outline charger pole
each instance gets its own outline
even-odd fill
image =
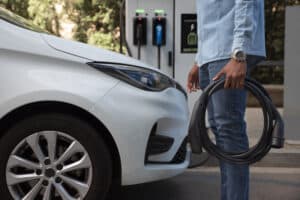
[[[137,29],[137,33],[138,47],[138,60],[141,60],[141,47],[142,33],[142,25],[140,24],[139,23]]]
[[[158,69],[161,69],[161,46],[159,45],[157,49],[158,49],[157,53],[158,51],[157,59],[158,57]]]
[[[136,14],[133,20],[134,22],[134,33],[133,35],[134,45],[138,46],[137,47],[137,56],[138,60],[141,60],[141,51],[142,45],[147,45],[147,21],[146,14],[144,9],[137,9],[136,12]]]

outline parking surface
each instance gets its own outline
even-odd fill
[[[198,168],[193,170],[189,170],[184,174],[172,179],[160,182],[134,186],[124,188],[120,195],[122,200],[219,200],[220,192],[219,181],[220,183],[220,175],[217,168]],[[278,168],[252,168],[251,183],[251,191],[250,200],[300,200],[300,169]]]

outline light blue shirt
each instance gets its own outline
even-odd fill
[[[265,36],[264,11],[264,0],[197,0],[198,30],[198,52],[196,58],[196,62],[200,66],[210,62],[230,58],[232,53],[236,49],[241,49],[249,55],[261,56],[266,57]]]

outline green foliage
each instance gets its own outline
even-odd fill
[[[72,12],[69,12],[70,18],[74,20],[78,26],[77,31],[75,35],[76,40],[94,45],[100,46],[104,47],[108,49],[117,51],[119,47],[119,24],[118,20],[120,0],[110,1],[112,0],[75,0],[73,4],[69,4],[68,9]]]
[[[47,0],[0,0],[0,5],[24,17],[33,21],[33,23],[53,34],[61,36],[62,22],[67,19],[71,22],[76,24],[73,37],[76,40],[94,45],[100,46],[107,49],[117,51],[119,47],[119,5],[122,0]],[[57,10],[56,6],[62,7],[61,11]]]
[[[66,18],[75,23],[76,27],[74,31],[74,39],[83,42],[103,47],[112,50],[117,50],[119,47],[118,40],[119,42],[119,7],[122,0],[0,0],[0,4],[10,10],[26,18],[32,19],[34,23],[42,28],[47,30],[53,34],[60,35],[61,24],[61,20]],[[266,24],[266,38],[268,57],[269,60],[282,60],[284,53],[284,37],[285,5],[300,5],[300,0],[265,0]],[[62,5],[63,9],[61,13],[57,12],[55,5]]]
[[[26,18],[30,17],[29,16],[27,9],[28,7],[28,0],[0,0],[0,6],[2,6],[11,11],[18,14],[23,17]]]
[[[117,51],[119,48],[119,12],[121,0],[0,0],[0,5],[26,18],[31,19],[34,23],[42,28],[47,30],[53,34],[60,35],[62,27],[62,21],[66,19],[76,24],[73,35],[73,39],[112,50]],[[300,5],[300,0],[265,0],[266,28],[266,35],[267,57],[268,60],[283,60],[284,56],[285,13],[285,6],[290,5]],[[280,66],[273,68],[268,68],[261,67],[252,74],[264,83],[283,83],[283,70]],[[60,13],[55,6],[61,5],[62,9]]]
[[[47,30],[50,32],[59,36],[59,30],[60,26],[59,17],[55,10],[54,6],[56,3],[60,3],[59,0],[45,0],[41,1],[33,0],[29,0],[28,5],[28,10],[27,8],[30,17],[33,21],[33,23],[37,25],[43,29]]]
[[[256,68],[251,72],[251,77],[253,77],[258,81],[263,84],[283,84],[284,82],[284,68],[281,66],[276,66],[272,67],[268,66],[260,66]]]
[[[266,0],[265,3],[266,26],[266,37],[267,55],[267,59],[270,60],[283,60],[284,56],[284,46],[285,24],[285,7],[289,5],[300,5],[300,1],[298,0]]]
[[[266,30],[266,40],[267,56],[267,60],[284,60],[285,23],[285,7],[291,5],[300,5],[300,0],[265,0]],[[284,84],[284,70],[283,66],[272,66],[274,67],[266,66],[259,66],[252,72],[252,76],[262,83],[267,84]]]

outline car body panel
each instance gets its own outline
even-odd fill
[[[125,63],[133,65],[138,65],[138,66],[150,68],[149,66],[141,62],[126,56],[107,50],[99,48],[95,46],[88,45],[83,43],[67,40],[47,34],[41,34],[41,35],[48,45],[58,51],[84,58],[92,61],[111,62]],[[118,58],[117,60],[115,59]]]
[[[4,107],[8,109],[8,105],[12,104],[12,107],[18,107],[29,103],[48,100],[66,102],[85,108],[92,107],[101,96],[105,95],[106,92],[119,82],[118,80],[99,72],[85,64],[88,60],[57,51],[47,45],[41,37],[39,33],[24,29],[0,20],[0,35],[8,36],[10,37],[0,37],[0,59],[2,64],[0,70],[1,82],[6,83],[0,85],[2,102],[7,102]],[[14,86],[13,90],[6,86]]]
[[[188,108],[184,94],[173,88],[167,89],[159,94],[140,90],[137,92],[135,88],[124,83],[120,82],[114,89],[110,91],[101,99],[101,103],[95,105],[94,112],[98,114],[106,117],[101,119],[107,127],[113,134],[117,145],[123,151],[120,151],[122,166],[122,171],[124,175],[122,179],[124,186],[136,181],[140,183],[157,180],[161,178],[153,176],[148,177],[148,173],[147,169],[153,169],[149,166],[145,165],[146,146],[153,126],[157,123],[157,134],[174,138],[174,143],[171,149],[167,152],[149,158],[153,162],[160,162],[161,172],[156,168],[156,173],[161,173],[159,177],[163,175],[162,171],[167,171],[168,168],[175,169],[177,165],[169,165],[165,163],[171,162],[187,135],[189,115]],[[177,166],[181,166],[183,170],[187,167],[187,163]],[[118,113],[117,116],[111,113]],[[131,163],[135,163],[133,167]]]
[[[58,51],[50,47],[42,38],[41,33],[36,32],[22,28],[12,24],[0,19],[0,28],[1,26],[0,33],[1,37],[0,38],[0,49],[18,52],[22,52],[28,54],[38,55],[43,56],[66,60],[83,63],[89,62],[90,60],[82,58]]]
[[[174,156],[187,135],[187,129],[189,114],[185,95],[180,91],[174,88],[170,88],[160,92],[154,92],[144,91],[122,82],[85,64],[92,61],[130,64],[155,69],[131,58],[118,54],[79,43],[65,40],[19,27],[0,19],[0,92],[1,96],[0,103],[0,119],[12,111],[28,104],[46,101],[61,102],[71,104],[81,108],[97,118],[106,126],[116,143],[120,153],[122,169],[122,185],[129,185],[159,180],[177,175],[185,170],[188,166],[190,150],[187,154],[186,161],[180,164],[167,164]],[[151,157],[152,161],[161,162],[161,164],[145,164],[145,152],[151,129],[157,121],[159,134],[173,137],[175,141],[172,147],[168,152]]]
[[[0,79],[2,84],[0,84],[1,97],[0,110],[0,117],[5,115],[9,111],[24,105],[37,102],[46,101],[52,101],[63,102],[75,105],[85,110],[91,111],[94,104],[119,82],[119,81],[99,72],[98,71],[83,64],[69,61],[53,59],[48,57],[35,56],[24,53],[0,50],[0,58],[2,65],[0,69]]]

